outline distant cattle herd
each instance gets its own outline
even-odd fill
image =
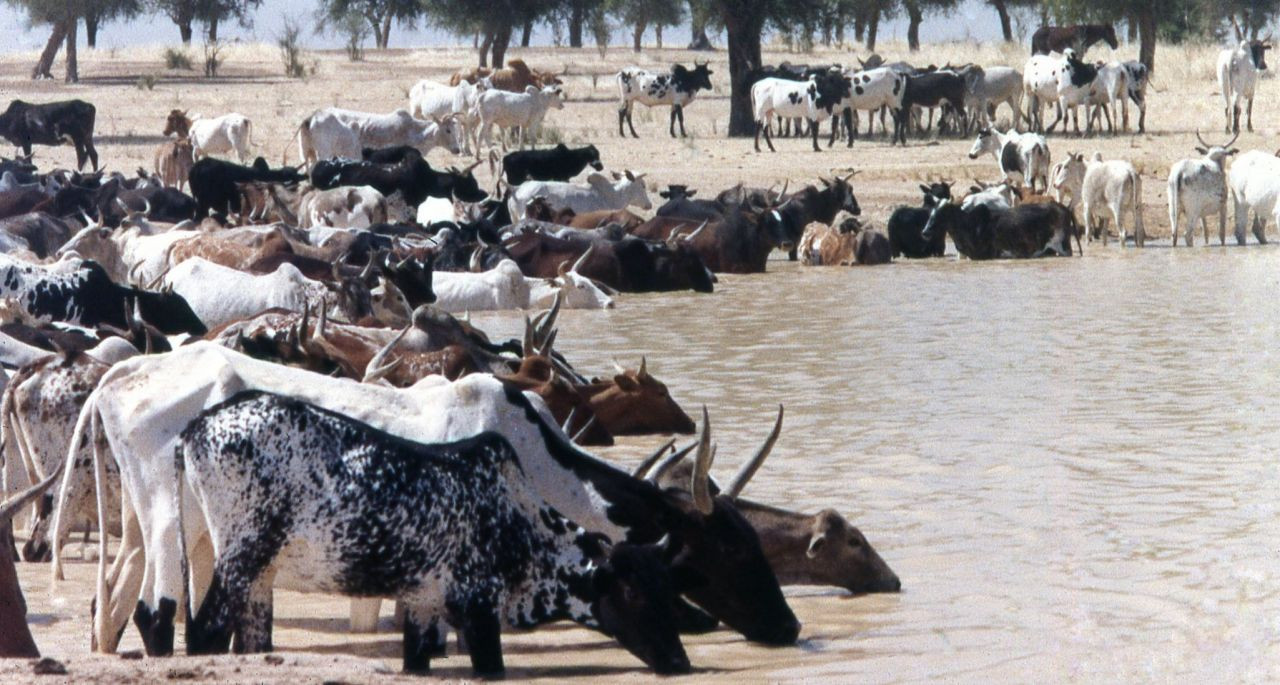
[[[376,630],[379,600],[398,600],[406,671],[425,672],[457,630],[479,675],[503,671],[500,631],[568,619],[602,631],[659,674],[691,670],[679,635],[724,624],[755,643],[794,645],[801,629],[779,586],[829,584],[856,592],[896,592],[902,583],[858,529],[831,509],[813,515],[756,504],[739,496],[780,435],[783,409],[764,442],[723,489],[712,481],[711,413],[690,418],[642,358],[638,367],[589,376],[554,345],[565,309],[625,307],[629,292],[714,291],[720,274],[763,273],[777,249],[806,265],[874,264],[944,256],[948,241],[969,260],[1080,254],[1093,238],[1145,245],[1141,177],[1130,162],[1072,153],[1054,165],[1047,137],[1059,124],[1127,130],[1130,102],[1144,131],[1149,71],[1139,62],[1087,63],[1082,56],[1097,41],[1118,46],[1111,26],[1085,25],[1037,30],[1026,68],[970,65],[918,68],[873,57],[854,67],[782,65],[748,73],[756,149],[790,133],[822,152],[819,125],[832,120],[825,146],[854,145],[862,115],[895,145],[931,128],[974,139],[969,158],[993,156],[992,181],[959,190],[943,181],[919,185],[921,203],[893,210],[881,232],[863,222],[851,172],[806,183],[700,189],[672,183],[654,201],[642,170],[611,170],[595,145],[535,148],[542,123],[567,100],[561,79],[514,59],[506,69],[460,71],[447,84],[423,80],[410,88],[408,108],[385,114],[328,108],[305,115],[296,130],[300,167],[253,157],[252,121],[238,113],[193,118],[181,109],[155,116],[168,140],[155,151],[154,172],[104,173],[92,140],[97,110],[88,102],[12,103],[0,117],[0,134],[22,152],[0,164],[0,360],[7,374],[0,409],[7,519],[34,500],[22,556],[62,571],[62,549],[72,529],[100,530],[102,562],[92,606],[94,650],[113,653],[131,616],[149,656],[175,650],[175,618],[183,611],[188,653],[271,651],[273,586],[349,596],[353,630]],[[1280,158],[1256,150],[1234,157],[1241,119],[1252,130],[1252,105],[1268,44],[1244,40],[1222,52],[1218,69],[1229,141],[1215,145],[1197,134],[1199,156],[1177,162],[1169,172],[1168,208],[1176,245],[1215,218],[1224,244],[1230,197],[1238,243],[1280,217]],[[685,136],[685,110],[714,85],[707,64],[655,73],[634,67],[619,71],[618,135],[636,137],[634,105],[670,107],[669,136]],[[682,450],[669,440],[630,474],[581,448],[647,434],[697,434]],[[535,310],[520,339],[493,340],[459,313],[488,309]],[[37,168],[32,145],[74,144],[78,170]],[[27,629],[22,613],[0,607],[0,634]],[[490,193],[474,176],[485,151],[497,187]],[[466,155],[460,166],[433,167],[427,155]],[[998,106],[1008,106],[1011,126],[996,128]],[[10,545],[0,539],[0,568],[11,564]],[[122,536],[109,564],[105,538]]]

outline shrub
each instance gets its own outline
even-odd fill
[[[191,58],[185,51],[178,50],[171,48],[167,48],[164,53],[163,57],[166,68],[172,70],[179,70],[192,71],[194,68]]]

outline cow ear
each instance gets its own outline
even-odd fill
[[[920,184],[919,187],[925,194],[931,194],[931,188],[928,186],[924,184]]]
[[[616,385],[621,389],[625,391],[634,391],[638,389],[638,384],[629,376],[625,374],[617,374],[613,377]]]

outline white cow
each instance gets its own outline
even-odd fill
[[[470,154],[471,139],[479,125],[478,115],[474,111],[479,95],[491,86],[488,79],[484,78],[473,84],[465,81],[453,86],[425,79],[415,84],[409,93],[410,111],[415,118],[443,123],[452,116],[461,127],[464,154]]]
[[[1243,154],[1233,163],[1228,175],[1228,184],[1234,208],[1235,233],[1238,244],[1243,245],[1246,241],[1246,226],[1252,213],[1253,217],[1252,230],[1259,243],[1266,243],[1265,228],[1269,220],[1280,226],[1280,158],[1266,151],[1251,150]]]
[[[1055,200],[1073,211],[1080,202],[1084,179],[1087,166],[1082,153],[1068,153],[1066,160],[1053,165],[1050,184],[1054,191]]]
[[[477,96],[473,114],[479,119],[479,132],[476,144],[476,154],[478,159],[480,143],[491,145],[491,132],[494,125],[504,130],[501,136],[502,150],[506,150],[505,130],[514,127],[519,127],[519,148],[524,149],[527,136],[531,145],[535,147],[542,123],[549,109],[564,109],[564,95],[560,87],[555,85],[543,87],[527,86],[523,93],[514,93],[497,89],[484,91]]]
[[[984,206],[989,209],[1000,210],[1006,210],[1013,207],[1015,195],[1013,186],[1007,181],[986,187],[974,186],[970,193],[964,197],[961,203],[961,209],[967,211],[978,206]]]
[[[627,67],[618,72],[616,78],[619,91],[619,136],[624,137],[623,126],[624,120],[629,127],[633,137],[637,137],[632,120],[634,104],[638,102],[648,107],[667,105],[671,107],[669,134],[675,138],[675,126],[678,118],[682,138],[685,134],[683,108],[694,100],[699,90],[712,90],[708,65],[695,63],[695,68],[691,70],[677,63],[667,73],[654,73],[638,67]]]
[[[1011,110],[1011,128],[1017,128],[1018,122],[1026,119],[1021,107],[1024,95],[1022,73],[1012,67],[1004,66],[994,66],[982,69],[966,82],[966,101],[972,101],[977,115],[973,120],[981,127],[992,126],[996,110],[1002,104],[1007,104]]]
[[[1237,46],[1222,50],[1219,55],[1217,66],[1217,74],[1224,105],[1227,131],[1236,133],[1240,131],[1239,123],[1242,102],[1246,105],[1247,129],[1252,132],[1252,109],[1256,86],[1261,72],[1266,70],[1265,53],[1271,46],[1262,41],[1251,41],[1241,40]]]
[[[1045,130],[1043,119],[1043,106],[1052,103],[1056,106],[1059,101],[1058,88],[1060,75],[1064,67],[1065,60],[1061,56],[1033,55],[1026,64],[1023,71],[1023,81],[1024,97],[1027,107],[1026,117],[1032,130],[1041,132]],[[1060,106],[1054,124],[1063,117]]]
[[[589,248],[570,269],[567,263],[560,265],[558,276],[551,278],[525,277],[515,262],[509,259],[502,260],[492,269],[478,273],[456,272],[436,272],[433,276],[432,288],[437,298],[434,306],[447,312],[523,309],[551,307],[558,293],[561,298],[561,307],[568,309],[600,309],[613,307],[613,299],[591,280],[576,272],[595,248]],[[479,263],[473,259],[473,268]]]
[[[1041,180],[1041,190],[1047,190],[1051,158],[1049,148],[1044,136],[1032,132],[1018,133],[1012,129],[1006,133],[993,128],[988,128],[980,131],[968,155],[970,159],[975,159],[984,153],[990,153],[995,157],[1000,167],[1001,173],[1011,181],[1024,183],[1032,192],[1036,192],[1036,179]]]
[[[1228,156],[1238,153],[1237,149],[1229,147],[1238,137],[1238,133],[1228,142],[1219,146],[1213,146],[1204,141],[1197,130],[1196,136],[1201,145],[1195,148],[1203,157],[1196,159],[1183,159],[1172,166],[1168,181],[1168,199],[1170,220],[1175,248],[1178,240],[1179,216],[1185,214],[1187,222],[1185,236],[1187,246],[1192,246],[1194,229],[1197,223],[1201,224],[1206,245],[1209,240],[1208,216],[1218,214],[1220,241],[1225,246],[1226,206],[1227,195],[1225,165]]]
[[[235,153],[242,165],[250,159],[251,133],[251,120],[247,117],[236,112],[213,118],[200,118],[198,115],[191,125],[188,137],[192,145],[192,154],[194,160],[215,154]]]
[[[1125,63],[1113,61],[1098,67],[1087,103],[1094,108],[1090,119],[1089,128],[1093,126],[1093,119],[1101,113],[1106,115],[1109,132],[1114,133],[1118,119],[1123,108],[1125,122],[1128,118],[1129,78],[1129,70]]]
[[[1135,167],[1131,163],[1121,160],[1103,161],[1101,154],[1096,152],[1088,163],[1082,182],[1081,194],[1086,235],[1092,238],[1096,228],[1101,231],[1104,247],[1107,243],[1109,231],[1106,226],[1108,215],[1115,221],[1121,244],[1125,244],[1127,232],[1123,216],[1126,211],[1132,211],[1134,240],[1137,247],[1143,247],[1145,243],[1145,231],[1141,208],[1141,178]]]
[[[378,114],[334,108],[326,108],[315,112],[303,121],[295,134],[299,140],[299,149],[304,162],[309,165],[320,159],[339,158],[360,159],[362,148],[378,148],[406,145],[419,149],[424,155],[437,146],[444,147],[454,154],[460,154],[459,131],[460,125],[451,117],[440,123],[416,119],[406,110],[400,109],[388,114]]]
[[[619,210],[634,205],[646,210],[653,208],[643,182],[645,174],[634,175],[629,171],[625,171],[625,175],[613,174],[616,180],[612,182],[601,173],[592,173],[587,178],[587,186],[582,186],[567,182],[545,181],[528,181],[517,187],[508,201],[511,217],[516,220],[524,217],[526,207],[535,197],[544,197],[553,210],[568,208],[579,214],[601,210]]]
[[[259,275],[238,271],[195,256],[174,266],[163,276],[163,283],[182,296],[205,325],[211,329],[226,323],[251,316],[267,309],[278,307],[295,311],[309,310],[317,311],[325,305],[329,291],[323,284],[306,277],[292,264],[283,263],[271,274]]]
[[[313,189],[302,197],[297,212],[299,228],[308,229],[315,227],[366,228],[371,225],[388,222],[388,209],[387,200],[382,193],[370,186],[340,186],[335,188],[324,190]]]

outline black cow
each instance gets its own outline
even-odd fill
[[[470,168],[464,171],[454,169],[444,172],[434,171],[415,148],[404,146],[362,151],[363,161],[333,159],[319,161],[311,167],[311,181],[317,188],[328,189],[343,185],[370,185],[388,197],[399,191],[406,204],[416,207],[428,197],[453,198],[466,202],[481,202],[489,196],[481,189]]]
[[[30,160],[30,156],[24,158],[10,159],[0,157],[0,176],[6,173],[12,173],[16,181],[21,184],[27,184],[36,182],[37,178],[37,167]]]
[[[101,224],[113,228],[118,227],[130,212],[142,212],[149,220],[173,223],[195,218],[197,213],[197,201],[176,188],[145,185],[131,189],[117,178],[106,181],[97,191],[94,201]]]
[[[574,263],[593,246],[592,254],[578,270],[580,274],[623,292],[664,292],[686,290],[710,293],[714,288],[714,278],[696,252],[687,243],[680,241],[649,241],[630,236],[618,241],[594,240],[586,236],[563,239],[536,232],[526,232],[508,239],[504,246],[528,277],[554,278],[562,262]]]
[[[698,254],[707,268],[716,273],[765,273],[769,254],[775,249],[792,250],[794,241],[776,212],[759,210],[745,205],[733,205],[726,208],[721,217],[706,222],[706,226],[701,226],[703,220],[680,217],[656,217],[632,230],[633,234],[649,240],[659,240],[670,243],[686,244]]]
[[[928,241],[944,233],[950,234],[958,253],[974,260],[995,259],[1005,257],[1021,258],[1040,257],[1048,254],[1071,255],[1071,237],[1075,236],[1078,249],[1080,245],[1080,230],[1072,212],[1064,206],[1056,202],[1020,205],[1007,210],[995,210],[980,204],[966,211],[952,202],[941,202],[933,211],[921,235]]]
[[[4,113],[0,113],[0,135],[21,148],[25,156],[31,157],[33,145],[59,146],[68,141],[74,145],[77,158],[77,169],[82,169],[87,161],[91,161],[94,170],[98,170],[98,156],[93,143],[93,132],[97,109],[92,104],[79,100],[60,101],[42,104],[33,104],[13,99]]]
[[[237,184],[253,182],[295,184],[306,178],[292,167],[271,169],[262,157],[258,157],[251,166],[245,166],[224,160],[206,157],[198,161],[192,166],[189,176],[190,187],[196,201],[195,217],[202,220],[211,210],[220,221],[224,221],[229,213],[241,214],[241,193]]]
[[[1108,24],[1083,24],[1063,27],[1042,26],[1033,33],[1031,48],[1032,55],[1048,54],[1053,51],[1061,53],[1070,48],[1074,48],[1078,54],[1083,55],[1089,47],[1100,41],[1105,41],[1114,51],[1118,46],[1118,40],[1113,26]]]
[[[540,150],[524,150],[507,153],[502,160],[502,168],[510,186],[517,186],[528,180],[555,181],[568,181],[589,166],[598,171],[603,169],[598,149],[593,145],[571,149],[561,143],[552,148]]]
[[[855,216],[860,215],[860,208],[848,181],[854,174],[851,173],[845,177],[833,180],[819,177],[823,187],[820,191],[816,186],[810,185],[790,195],[771,212],[773,219],[781,222],[782,228],[790,241],[789,259],[794,262],[797,257],[795,245],[799,242],[807,225],[815,221],[830,225],[837,213],[843,210]]]
[[[126,317],[135,303],[143,321],[166,334],[189,333],[195,335],[205,334],[206,328],[181,296],[171,292],[153,293],[115,284],[100,265],[90,260],[83,260],[75,271],[54,271],[0,254],[0,296],[16,298],[28,313],[37,318],[91,327],[108,325],[127,330],[132,322]]]
[[[56,217],[44,212],[33,212],[0,219],[0,231],[20,237],[26,242],[31,252],[41,259],[49,258],[64,244],[70,239],[79,228],[78,224]]]
[[[951,107],[960,119],[962,131],[967,120],[964,105],[966,89],[965,79],[956,73],[949,71],[935,71],[907,76],[901,106],[894,113],[895,128],[891,143],[900,142],[905,146],[907,130],[910,122],[913,106],[919,106],[929,108],[937,107],[944,101]]]
[[[945,254],[945,233],[939,232],[927,239],[922,234],[934,207],[942,201],[951,199],[950,183],[934,183],[927,185],[921,184],[920,188],[924,194],[921,207],[913,207],[901,206],[895,209],[888,220],[887,227],[891,255],[894,259],[903,256],[909,258],[918,258],[941,257]]]

